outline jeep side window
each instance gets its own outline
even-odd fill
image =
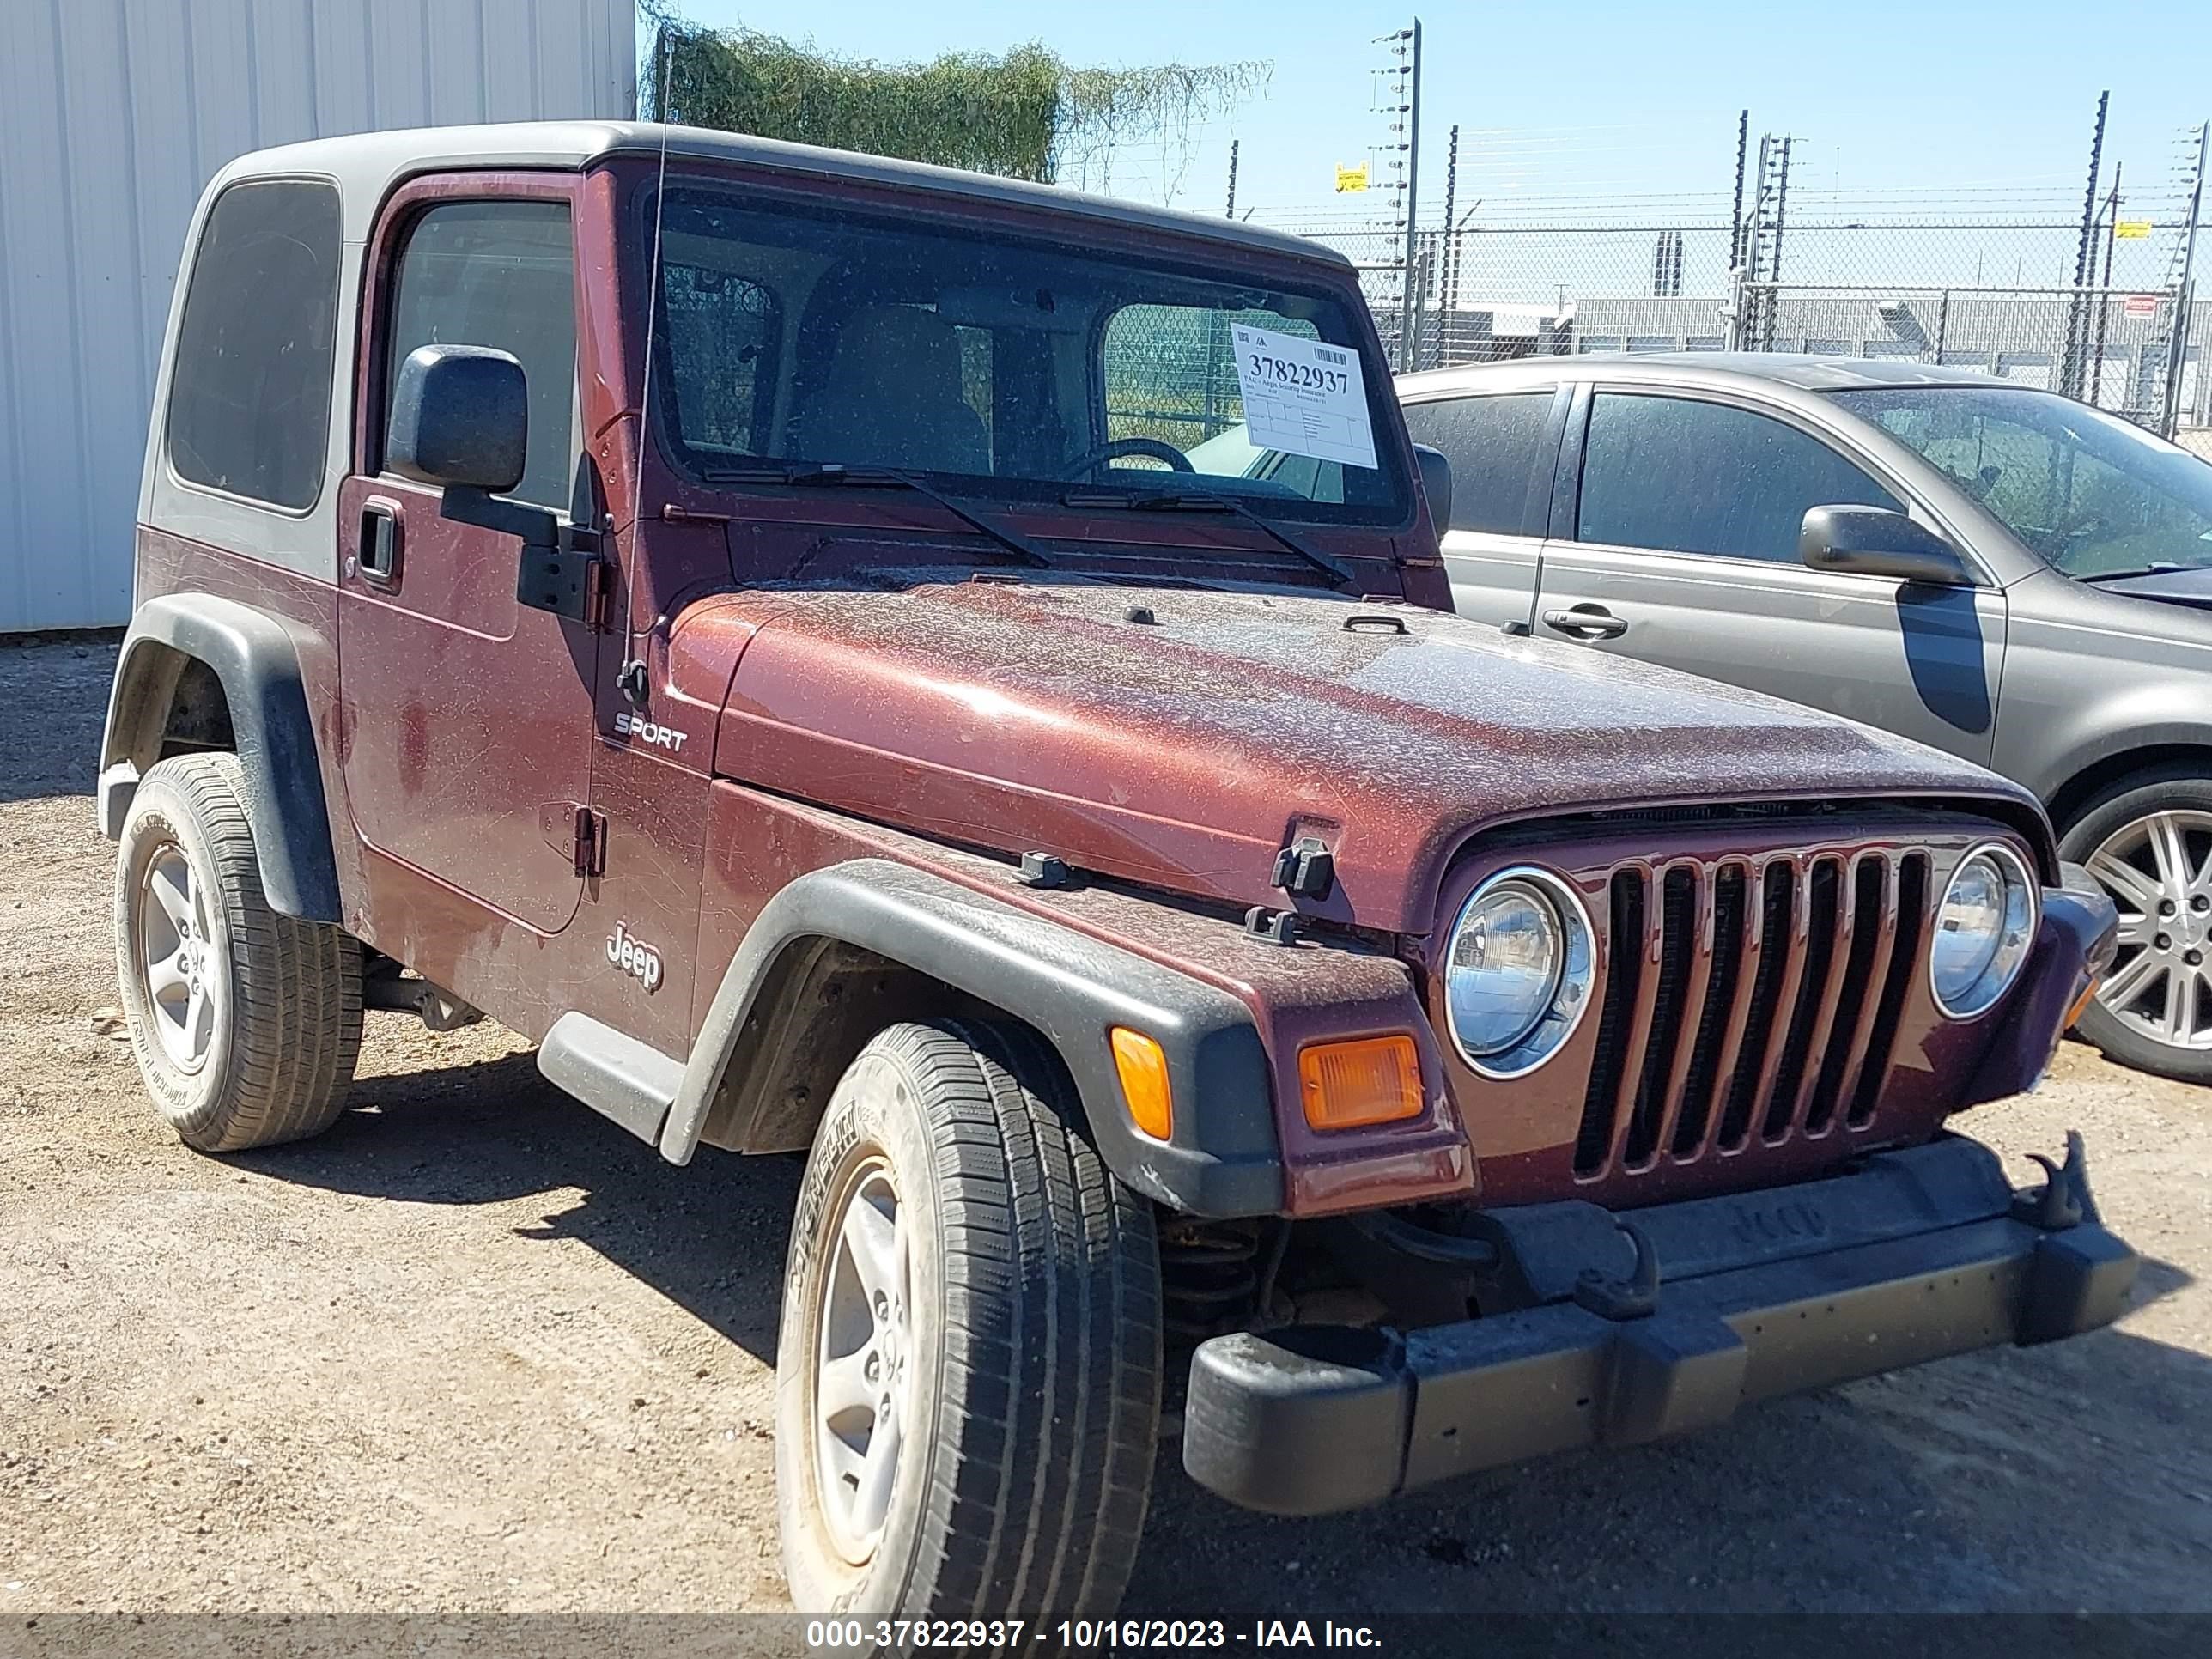
[[[299,513],[312,507],[319,495],[327,450],[341,245],[339,193],[325,181],[282,179],[237,185],[225,191],[210,210],[192,267],[173,358],[167,422],[169,464],[181,479]]]
[[[1795,563],[1803,514],[1816,505],[1856,504],[1903,510],[1901,502],[1856,465],[1813,436],[1772,418],[1722,404],[1689,398],[1600,392],[1594,398],[1586,441],[1576,539],[1583,542]]]
[[[434,206],[416,220],[399,258],[390,307],[385,386],[387,411],[399,369],[410,352],[427,343],[470,344],[512,352],[525,370],[529,396],[529,430],[524,478],[512,494],[518,499],[565,513],[570,505],[575,455],[572,422],[575,374],[573,266],[568,209],[561,204],[531,201],[471,201]]]

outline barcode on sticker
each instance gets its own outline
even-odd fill
[[[1313,349],[1316,359],[1335,365],[1340,366],[1348,360],[1346,352],[1317,346]]]

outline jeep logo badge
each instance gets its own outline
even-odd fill
[[[641,944],[628,933],[626,923],[619,921],[607,942],[606,953],[609,963],[619,971],[638,978],[648,993],[657,990],[663,979],[662,959],[657,949]]]

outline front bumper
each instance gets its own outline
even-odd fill
[[[1995,1155],[1974,1141],[1951,1136],[1920,1148],[1872,1156],[1854,1173],[1780,1189],[1654,1206],[1618,1218],[1588,1203],[1546,1204],[1489,1212],[1501,1282],[1509,1285],[1519,1310],[1410,1332],[1322,1326],[1217,1337],[1199,1346],[1192,1364],[1183,1443],[1185,1468],[1201,1484],[1244,1507],[1279,1514],[1320,1514],[1358,1507],[1473,1471],[1578,1446],[1638,1444],[1723,1422],[1742,1403],[1838,1382],[2001,1342],[2044,1342],[2106,1325],[2124,1308],[2138,1267],[2134,1251],[2098,1223],[2075,1154],[2043,1194],[2014,1194]]]

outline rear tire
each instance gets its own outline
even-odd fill
[[[1115,1180],[1080,1129],[1080,1111],[1055,1058],[1023,1028],[950,1020],[891,1026],[868,1042],[836,1088],[810,1154],[793,1231],[779,1346],[776,1467],[783,1557],[793,1601],[805,1613],[915,1618],[1024,1619],[1032,1626],[1114,1611],[1133,1567],[1146,1507],[1158,1428],[1162,1341],[1158,1257],[1150,1206]]]
[[[202,753],[165,759],[148,770],[136,791],[121,838],[113,912],[121,996],[134,1053],[156,1110],[189,1146],[225,1153],[320,1133],[342,1113],[362,1034],[362,959],[358,942],[337,928],[277,915],[268,907],[246,808],[241,763],[231,753]]]
[[[2061,844],[2062,857],[2087,865],[2121,908],[2123,940],[2116,966],[2078,1023],[2079,1034],[2117,1062],[2193,1084],[2212,1084],[2212,781],[2192,773],[2142,774],[2122,781],[2087,803],[2066,828]]]

